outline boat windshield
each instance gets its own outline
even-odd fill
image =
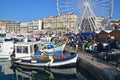
[[[42,42],[47,42],[47,39],[42,38],[41,41]]]
[[[2,38],[6,37],[6,34],[0,34],[0,38]]]
[[[28,54],[28,46],[17,46],[17,53],[21,53]]]

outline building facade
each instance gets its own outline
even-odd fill
[[[41,30],[42,28],[42,21],[40,20],[33,20],[29,22],[12,22],[6,23],[6,27],[5,25],[6,29],[5,30],[10,32],[21,33],[31,32],[32,30],[32,32],[37,30]]]
[[[75,23],[77,19],[76,15],[72,14],[61,14],[63,15],[55,16],[51,16],[43,18],[42,22],[43,20],[43,28],[47,30],[54,30],[52,31],[57,30],[61,30],[72,29],[73,28]]]
[[[6,30],[6,23],[9,23],[14,21],[8,20],[0,20],[0,30]]]
[[[113,29],[120,29],[120,20],[112,20],[110,21],[112,28]]]
[[[22,33],[27,33],[28,31],[28,23],[26,22],[21,22],[20,25],[20,29],[19,33],[21,34]]]
[[[6,23],[6,31],[9,32],[7,31],[11,32],[20,33],[20,28],[21,30],[20,26],[21,22],[8,22],[10,23]]]
[[[17,22],[9,20],[0,20],[0,30],[9,31],[9,32],[22,33],[31,32],[32,30],[32,32],[36,31],[45,30],[52,32],[57,31],[64,31],[75,30],[73,29],[78,28],[78,25],[75,25],[78,20],[77,21],[77,16],[73,14],[61,14],[63,15],[53,16],[46,17],[41,20],[34,20],[27,22]],[[90,17],[85,17],[87,18],[84,18],[81,25],[84,26],[80,28],[87,30],[85,31],[92,31],[91,29],[91,25],[92,27],[94,23],[92,25],[90,22]],[[105,25],[107,21],[104,21],[106,20],[102,17],[98,16],[99,17],[95,17],[97,18],[94,22],[95,22],[98,28],[102,26],[101,25],[103,26],[104,23]],[[116,29],[120,29],[120,20],[111,20],[110,23],[114,31],[115,28]]]
[[[31,31],[42,30],[42,21],[40,20],[33,20],[29,22],[28,21],[27,28],[28,26],[28,31]]]

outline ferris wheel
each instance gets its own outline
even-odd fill
[[[59,0],[55,1],[57,2],[57,9],[58,15],[65,14],[73,14],[77,16],[77,21],[75,23],[75,27],[80,30],[83,31],[93,31],[107,28],[110,20],[112,18],[113,6],[113,0]]]

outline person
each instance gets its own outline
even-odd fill
[[[106,42],[111,42],[111,35],[109,33],[106,40],[108,41]]]
[[[118,40],[114,39],[114,36],[113,39],[111,42],[111,48],[116,49],[118,49],[118,45],[117,47],[118,43]]]
[[[102,52],[103,50],[103,45],[101,41],[97,43],[97,50],[98,52]]]
[[[35,45],[34,48],[35,50],[34,55],[36,56],[40,56],[41,54],[41,52],[39,50],[37,45]]]
[[[109,33],[106,40],[108,41],[106,41],[108,44],[108,51],[112,50],[111,49],[111,35]]]
[[[95,40],[96,44],[97,43],[101,42],[101,40],[98,35],[96,35]]]
[[[34,54],[36,56],[42,55],[40,54],[42,53],[38,50],[36,50]]]
[[[78,52],[78,42],[77,40],[76,47],[76,52]]]
[[[11,53],[10,57],[13,61],[15,57],[15,50],[13,50],[12,55]]]

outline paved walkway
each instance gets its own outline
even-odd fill
[[[81,58],[85,60],[94,65],[95,65],[100,68],[105,67],[109,68],[113,68],[119,71],[120,71],[120,67],[114,68],[116,67],[103,60],[102,59],[93,57],[92,55],[88,53],[83,50],[80,50],[79,48],[78,53],[80,57]],[[71,48],[68,46],[67,45],[66,50],[67,50],[71,51],[76,52],[76,48]]]
[[[111,80],[115,80],[116,75],[117,76],[120,76],[120,68],[114,68],[114,66],[99,58],[96,58],[91,55],[91,54],[84,52],[86,51],[80,50],[79,49],[78,53],[80,57],[80,58],[83,62],[83,65],[84,63],[87,67],[86,68],[92,67],[89,69],[93,68],[94,72],[99,74],[100,76],[107,77],[105,78]],[[69,47],[67,47],[66,50],[75,51],[75,47],[74,49]]]
[[[120,71],[120,68],[119,67],[115,68],[116,67],[98,58],[96,58],[89,54],[83,51],[79,51],[78,53],[80,57],[81,58],[85,60],[99,68],[104,68],[102,67],[106,68],[110,68],[115,69],[119,71]]]

